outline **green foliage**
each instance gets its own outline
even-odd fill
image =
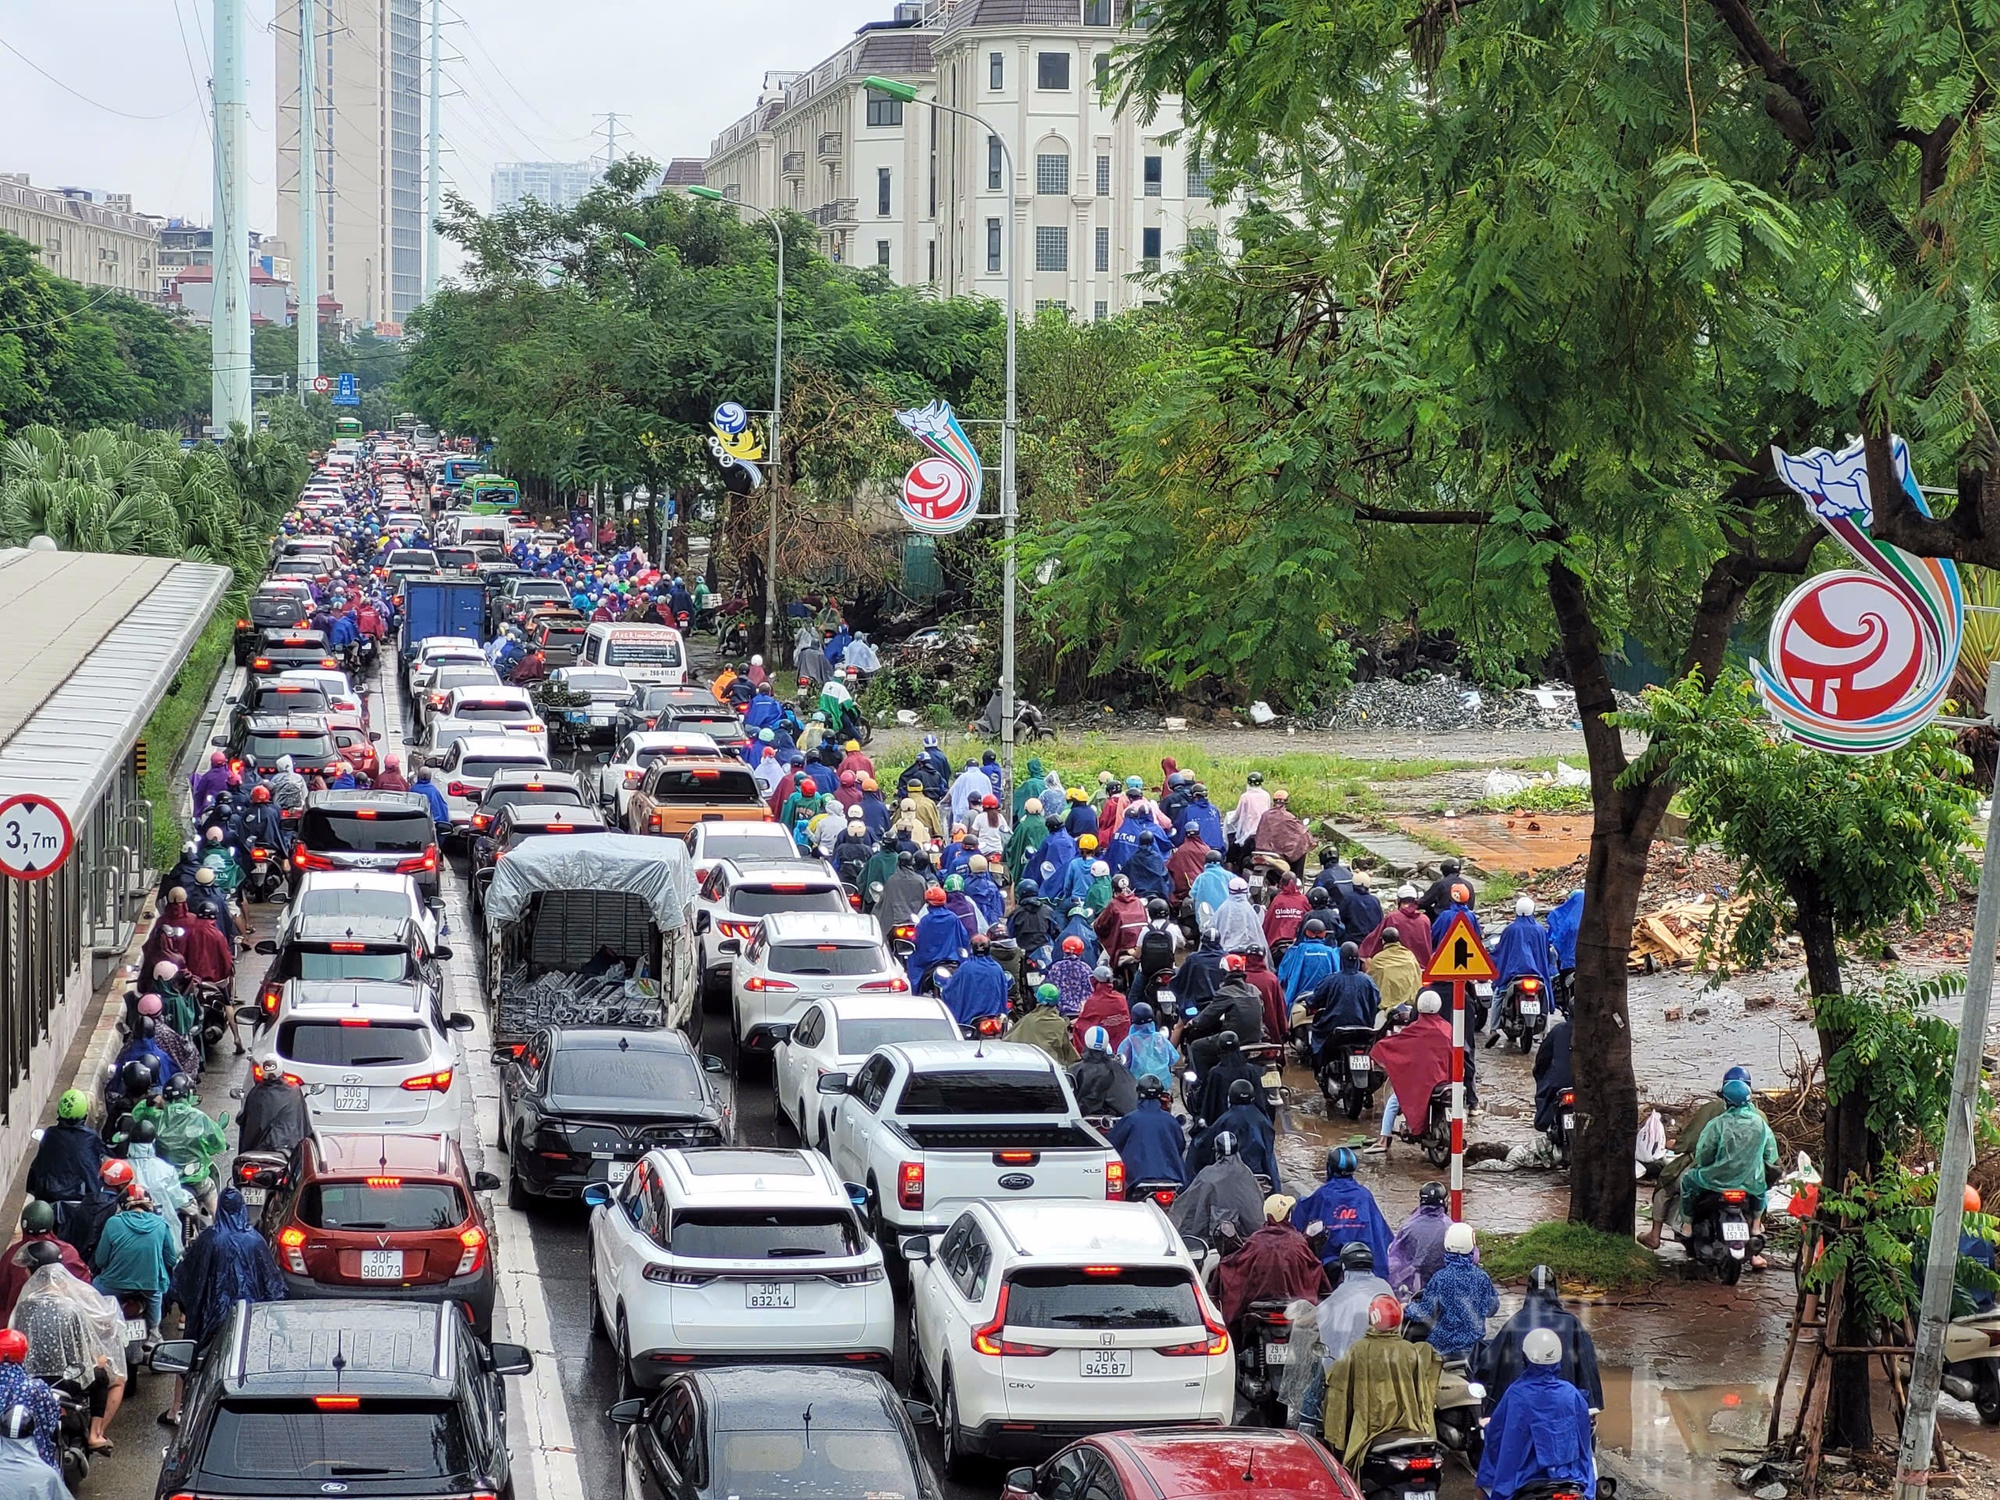
[[[1645,1290],[1658,1280],[1663,1272],[1657,1256],[1627,1235],[1611,1235],[1574,1223],[1543,1223],[1519,1235],[1486,1233],[1480,1235],[1481,1263],[1496,1282],[1524,1281],[1534,1267],[1546,1264],[1569,1289],[1584,1287],[1619,1293]]]
[[[1823,1295],[1845,1277],[1850,1300],[1857,1300],[1867,1315],[1894,1329],[1915,1318],[1921,1295],[1921,1279],[1937,1186],[1935,1174],[1916,1171],[1891,1159],[1867,1181],[1855,1179],[1847,1193],[1821,1193],[1820,1214],[1825,1223],[1824,1251],[1806,1271],[1805,1282]],[[1971,1308],[1960,1301],[1970,1293],[2000,1290],[2000,1278],[1978,1262],[1960,1255],[1954,1279],[1953,1316]],[[2000,1220],[1988,1213],[1965,1213],[1961,1231],[1992,1242],[2000,1239]]]
[[[152,806],[153,845],[149,856],[155,868],[168,869],[174,864],[188,831],[178,812],[185,787],[176,757],[203,720],[216,676],[231,656],[236,610],[227,599],[211,617],[167,693],[152,714],[142,735],[149,748],[148,769],[141,781],[141,794]]]
[[[1505,812],[1517,810],[1527,813],[1552,813],[1588,810],[1592,804],[1589,786],[1565,786],[1549,784],[1532,786],[1510,796],[1497,796],[1484,799],[1474,806],[1484,810]]]
[[[1918,981],[1892,973],[1879,988],[1813,998],[1814,1020],[1822,1033],[1841,1037],[1840,1047],[1826,1060],[1828,1100],[1836,1105],[1857,1094],[1864,1102],[1868,1131],[1890,1155],[1902,1155],[1942,1141],[1949,1102],[1958,1028],[1935,1011],[1937,1004],[1964,991],[1965,975],[1953,972]],[[2000,1139],[1987,1106],[1976,1113],[1977,1131],[1984,1142]]]

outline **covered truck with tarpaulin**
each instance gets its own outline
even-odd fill
[[[496,1050],[515,1051],[537,1030],[549,1025],[677,1026],[698,1042],[701,1017],[696,995],[692,904],[697,884],[688,850],[677,840],[603,833],[527,839],[499,860],[487,891],[484,915],[487,933],[483,989],[490,1013]]]

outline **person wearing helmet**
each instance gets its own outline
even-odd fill
[[[1293,1218],[1299,1228],[1316,1221],[1326,1226],[1321,1256],[1329,1266],[1338,1260],[1342,1247],[1353,1241],[1369,1246],[1372,1266],[1387,1266],[1389,1233],[1385,1218],[1370,1189],[1356,1181],[1357,1154],[1345,1146],[1329,1149],[1326,1159],[1326,1181],[1300,1202]]]
[[[1273,1125],[1263,1106],[1261,1085],[1240,1075],[1228,1081],[1223,1107],[1207,1126],[1197,1132],[1190,1143],[1187,1161],[1190,1172],[1198,1172],[1213,1159],[1215,1138],[1226,1133],[1237,1143],[1238,1154],[1253,1172],[1269,1183],[1273,1191],[1281,1189]]]
[[[1309,916],[1302,925],[1298,939],[1285,951],[1276,975],[1283,988],[1286,1014],[1325,979],[1340,969],[1340,954],[1327,941],[1327,924],[1322,917]]]
[[[1006,1033],[1006,1040],[1034,1046],[1044,1051],[1061,1067],[1067,1068],[1079,1059],[1071,1040],[1067,1023],[1057,1008],[1058,992],[1054,984],[1042,983],[1035,989],[1033,1006],[1016,1018]]]
[[[843,882],[865,895],[864,872],[875,851],[874,844],[867,836],[865,824],[856,818],[849,818],[833,848],[832,863]]]
[[[1589,1497],[1597,1494],[1597,1474],[1594,1459],[1594,1428],[1589,1399],[1563,1373],[1564,1352],[1560,1336],[1546,1327],[1535,1327],[1521,1341],[1522,1370],[1495,1402],[1487,1425],[1484,1450],[1477,1469],[1475,1485],[1490,1500],[1512,1500],[1516,1495],[1574,1489]]]
[[[1100,963],[1091,970],[1091,988],[1071,1025],[1072,1041],[1083,1051],[1083,1043],[1090,1029],[1100,1027],[1107,1031],[1110,1051],[1121,1053],[1131,1030],[1131,1010],[1125,994],[1114,985],[1112,972],[1108,965]]]
[[[1195,882],[1208,867],[1210,854],[1218,851],[1204,840],[1198,823],[1190,821],[1183,825],[1181,843],[1167,856],[1166,867],[1174,902],[1178,905],[1188,902]]]
[[[1476,1262],[1476,1235],[1469,1224],[1453,1223],[1446,1232],[1444,1263],[1409,1306],[1413,1314],[1421,1312],[1430,1323],[1429,1343],[1445,1358],[1463,1357],[1476,1368],[1486,1335],[1486,1322],[1498,1312],[1498,1295],[1490,1276]]]
[[[961,823],[953,826],[951,841],[941,850],[940,867],[941,873],[947,876],[955,874],[962,875],[968,871],[972,857],[977,853],[976,840]]]
[[[92,1260],[93,1286],[120,1301],[129,1296],[144,1298],[146,1323],[150,1335],[157,1337],[161,1319],[163,1298],[181,1254],[164,1212],[158,1209],[134,1173],[134,1180],[127,1184],[117,1212],[103,1225]]]
[[[1413,1005],[1422,987],[1422,968],[1412,950],[1405,945],[1402,932],[1394,926],[1386,926],[1379,935],[1381,941],[1372,956],[1361,953],[1363,967],[1375,982],[1381,997],[1381,1010],[1385,1013],[1401,1005]]]
[[[133,1168],[136,1179],[156,1206],[167,1225],[176,1258],[183,1248],[181,1214],[193,1204],[193,1197],[182,1184],[179,1170],[160,1156],[157,1149],[158,1127],[152,1119],[135,1117],[129,1121],[126,1158]]]
[[[60,1238],[56,1231],[56,1215],[54,1205],[31,1197],[23,1210],[20,1237],[0,1252],[0,1323],[9,1319],[25,1284],[40,1262],[41,1252],[36,1250],[34,1259],[28,1253],[38,1245],[53,1248],[57,1261],[83,1280],[88,1280],[89,1274],[85,1261],[69,1243]]]
[[[913,993],[924,993],[932,970],[941,964],[957,964],[969,955],[968,935],[962,920],[946,905],[946,893],[942,886],[933,884],[924,889],[922,910],[916,921],[912,951],[905,965]]]
[[[1146,921],[1137,933],[1134,945],[1136,964],[1131,987],[1131,998],[1141,998],[1152,993],[1155,976],[1174,968],[1185,940],[1182,930],[1169,919],[1168,902],[1155,896],[1145,904]]]
[[[1064,890],[1069,868],[1076,862],[1079,852],[1077,841],[1064,830],[1062,814],[1058,811],[1047,814],[1044,819],[1045,833],[1040,846],[1028,863],[1028,870],[1046,896],[1053,901],[1059,900]]]
[[[205,814],[216,798],[227,786],[229,770],[228,757],[221,749],[211,750],[207,767],[189,778],[194,815],[198,818]]]
[[[1304,997],[1303,1012],[1310,1021],[1310,1037],[1316,1069],[1323,1064],[1338,1032],[1372,1030],[1382,1009],[1382,996],[1374,979],[1361,968],[1357,945],[1350,941],[1340,945],[1338,967],[1326,976]]]
[[[1086,835],[1093,839],[1092,849],[1109,836],[1102,834],[1100,817],[1087,792],[1080,785],[1067,789],[1066,796],[1068,804],[1065,819],[1065,831],[1080,843]]]
[[[967,825],[974,837],[978,850],[989,862],[1000,861],[1007,851],[1012,825],[1002,810],[998,793],[990,789],[981,796],[977,806],[972,809]]]
[[[1454,921],[1463,916],[1480,942],[1485,943],[1482,925],[1472,904],[1472,886],[1464,880],[1455,879],[1450,885],[1448,902],[1432,921],[1430,927],[1430,940],[1434,951]]]
[[[1281,860],[1285,867],[1298,871],[1304,870],[1315,845],[1309,828],[1290,806],[1288,790],[1276,787],[1272,792],[1272,805],[1259,821],[1253,852]]]
[[[992,957],[990,939],[983,933],[973,935],[968,944],[969,955],[944,984],[940,997],[960,1026],[971,1026],[983,1017],[1005,1015],[1012,982],[1005,969]]]
[[[243,1096],[237,1153],[269,1152],[287,1156],[310,1131],[310,1118],[304,1093],[298,1084],[287,1079],[275,1051],[266,1051],[252,1062],[252,1083]]]
[[[1186,1143],[1181,1123],[1169,1110],[1165,1074],[1147,1073],[1136,1079],[1134,1107],[1114,1121],[1106,1136],[1124,1164],[1128,1196],[1141,1184],[1165,1182],[1178,1186],[1186,1183],[1185,1151]]]
[[[10,1484],[16,1475],[25,1481],[19,1489],[0,1487],[0,1493],[12,1500],[16,1494],[26,1497],[61,1495],[67,1500],[67,1491],[62,1488],[59,1444],[61,1405],[51,1386],[25,1368],[30,1344],[24,1333],[11,1328],[0,1332],[0,1435],[0,1480]],[[44,1469],[56,1481],[53,1491],[43,1485],[37,1467]]]
[[[284,1300],[288,1287],[267,1240],[249,1225],[244,1199],[232,1184],[219,1193],[215,1221],[193,1240],[174,1275],[171,1294],[187,1318],[183,1336],[202,1345],[221,1329],[238,1301],[262,1302]],[[177,1382],[172,1406],[163,1419],[173,1426],[179,1419],[184,1386]]]
[[[1059,955],[1046,972],[1048,981],[1056,986],[1058,993],[1058,1009],[1067,1020],[1074,1020],[1080,1013],[1093,988],[1093,967],[1086,954],[1086,943],[1080,935],[1070,934],[1062,938],[1058,947]]]
[[[1228,882],[1228,895],[1214,913],[1211,929],[1223,951],[1232,953],[1265,952],[1268,956],[1268,945],[1264,939],[1261,918],[1250,898],[1248,882],[1242,876],[1231,876]]]
[[[1368,1331],[1368,1311],[1376,1296],[1395,1295],[1389,1283],[1377,1274],[1373,1253],[1367,1244],[1356,1239],[1342,1246],[1335,1261],[1327,1266],[1328,1274],[1338,1278],[1330,1295],[1320,1306],[1317,1315],[1319,1338],[1329,1361],[1338,1358]]]
[[[1406,1098],[1423,1114],[1409,1116],[1408,1126],[1411,1136],[1421,1135],[1434,1092],[1449,1081],[1452,1047],[1451,1024],[1442,1011],[1442,997],[1434,990],[1425,989],[1418,995],[1414,1019],[1377,1040],[1371,1052],[1373,1060],[1386,1071],[1390,1094],[1385,1098],[1378,1142],[1367,1148],[1368,1154],[1387,1156],[1399,1117],[1404,1114],[1400,1101]],[[1473,1049],[1465,1050],[1465,1083],[1469,1108],[1473,1099]]]
[[[1432,953],[1431,924],[1420,908],[1418,891],[1414,885],[1406,883],[1396,890],[1394,908],[1384,913],[1379,923],[1360,943],[1360,953],[1364,960],[1371,958],[1381,948],[1385,933],[1390,930],[1397,932],[1399,940],[1414,959],[1419,970],[1428,965]]]
[[[1387,1268],[1390,1281],[1399,1295],[1413,1297],[1444,1263],[1444,1240],[1452,1222],[1447,1209],[1447,1191],[1441,1183],[1427,1182],[1420,1188],[1418,1205],[1398,1228],[1390,1242]]]
[[[898,848],[892,856],[889,876],[881,882],[882,890],[875,896],[874,911],[885,941],[890,939],[894,926],[914,925],[929,908],[926,894],[931,883],[916,868],[914,852],[906,848]],[[872,859],[866,875],[873,885],[877,866]],[[962,925],[957,936],[963,939]]]
[[[1490,948],[1497,974],[1495,995],[1504,995],[1510,986],[1525,978],[1538,979],[1545,1008],[1553,1001],[1553,951],[1547,931],[1537,919],[1534,899],[1524,893],[1515,901],[1515,916]],[[1489,1048],[1498,1043],[1501,1005],[1495,1003],[1484,1006],[1484,1030]]]
[[[1434,921],[1454,903],[1452,888],[1456,885],[1464,885],[1466,892],[1464,900],[1458,904],[1472,906],[1476,898],[1476,891],[1471,882],[1462,874],[1461,862],[1455,857],[1446,857],[1439,862],[1437,877],[1418,898],[1418,906],[1428,921]]]
[[[1237,803],[1223,820],[1222,837],[1229,864],[1240,871],[1255,850],[1258,827],[1272,805],[1270,793],[1265,789],[1263,772],[1253,771],[1247,775],[1245,789],[1239,796]]]
[[[1747,1194],[1752,1213],[1761,1214],[1768,1187],[1777,1180],[1779,1158],[1774,1134],[1753,1103],[1751,1085],[1743,1078],[1727,1078],[1720,1091],[1723,1109],[1703,1127],[1695,1144],[1693,1161],[1680,1178],[1681,1218],[1689,1221],[1696,1215],[1701,1198],[1739,1188]]]
[[[1591,1412],[1602,1410],[1604,1402],[1593,1339],[1580,1321],[1563,1307],[1556,1276],[1547,1265],[1538,1265],[1530,1271],[1523,1305],[1489,1340],[1474,1377],[1487,1386],[1482,1408],[1490,1418],[1508,1387],[1525,1372],[1525,1342],[1538,1329],[1554,1334],[1559,1343],[1558,1374],[1583,1392]]]
[[[1147,925],[1146,909],[1140,897],[1133,892],[1129,879],[1121,874],[1113,876],[1110,883],[1110,896],[1092,920],[1092,931],[1097,940],[1101,958],[1116,970],[1134,971],[1140,937]]]
[[[1328,1279],[1315,1253],[1289,1219],[1295,1200],[1274,1191],[1263,1203],[1263,1221],[1244,1243],[1220,1262],[1215,1274],[1218,1307],[1233,1336],[1239,1334],[1242,1317],[1255,1302],[1305,1300],[1316,1304],[1328,1292]]]
[[[1390,1433],[1435,1439],[1435,1400],[1444,1362],[1432,1346],[1403,1337],[1403,1309],[1392,1295],[1377,1295],[1369,1305],[1367,1331],[1332,1362],[1325,1386],[1320,1432],[1330,1450],[1357,1473],[1372,1446]]]
[[[1041,963],[1047,961],[1061,924],[1059,916],[1042,896],[1037,883],[1031,879],[1023,879],[1015,888],[1015,907],[1007,922],[1007,931],[1025,959]]]
[[[1962,1218],[1958,1253],[1960,1266],[1968,1262],[1983,1267],[1989,1274],[1994,1270],[1995,1254],[1993,1242]],[[1962,1299],[1970,1305],[1974,1313],[1983,1315],[1992,1312],[1996,1304],[1996,1294],[1985,1286],[1974,1287],[1968,1284],[1968,1279],[1962,1275],[1956,1281],[1953,1297],[1955,1305]],[[1978,1189],[1968,1184],[1962,1193],[1962,1212],[1968,1216],[1982,1212],[1982,1198]]]
[[[1181,1060],[1180,1052],[1168,1035],[1157,1023],[1153,1006],[1143,1001],[1129,1006],[1130,1028],[1125,1038],[1117,1047],[1119,1057],[1136,1079],[1154,1075],[1164,1081],[1172,1081]],[[1097,980],[1098,985],[1107,984],[1106,980]],[[1100,971],[1107,969],[1107,965],[1100,964]]]
[[[1256,1174],[1239,1156],[1236,1139],[1227,1132],[1218,1132],[1211,1144],[1213,1158],[1207,1166],[1193,1172],[1186,1188],[1176,1198],[1169,1213],[1170,1220],[1183,1237],[1194,1235],[1214,1246],[1225,1248],[1247,1240],[1263,1222],[1262,1204],[1265,1194]]]
[[[965,894],[965,880],[962,874],[949,873],[944,876],[945,907],[962,922],[968,940],[975,934],[983,933],[988,925],[982,918],[979,910]]]
[[[1264,908],[1262,925],[1265,939],[1270,951],[1282,958],[1299,936],[1304,921],[1315,913],[1312,901],[1304,890],[1296,873],[1286,870],[1281,876],[1278,890],[1270,896]],[[1325,927],[1325,912],[1321,911],[1322,922]]]
[[[1348,877],[1349,883],[1340,889],[1334,899],[1340,922],[1340,931],[1347,938],[1358,942],[1373,932],[1382,924],[1383,912],[1381,902],[1373,893],[1371,876],[1365,871],[1355,871]]]
[[[1098,856],[1098,835],[1087,832],[1076,839],[1077,855],[1070,862],[1053,893],[1052,899],[1059,909],[1066,910],[1072,902],[1087,901],[1099,878],[1095,869],[1100,862]],[[1044,883],[1045,891],[1050,888]]]
[[[140,1018],[138,1028],[114,1060],[114,1065],[121,1069],[130,1062],[150,1062],[155,1067],[155,1083],[177,1075],[183,1070],[170,1053],[160,1042],[157,1035],[157,1022],[151,1015]]]
[[[104,1428],[117,1415],[125,1392],[127,1339],[119,1305],[89,1284],[88,1274],[73,1269],[59,1241],[45,1240],[29,1245],[26,1258],[29,1273],[9,1316],[9,1327],[26,1336],[29,1347],[23,1366],[29,1373],[51,1383],[70,1382],[83,1393],[89,1416],[87,1447],[92,1454],[111,1450]]]
[[[1084,1032],[1080,1058],[1070,1069],[1070,1077],[1080,1113],[1092,1117],[1122,1118],[1133,1111],[1138,1105],[1137,1081],[1114,1053],[1110,1033],[1103,1026],[1093,1026]]]
[[[1178,1039],[1188,1051],[1191,1065],[1203,1079],[1229,1054],[1230,1060],[1241,1062],[1233,1048],[1240,1043],[1255,1044],[1263,1040],[1263,1002],[1258,990],[1245,978],[1241,956],[1234,952],[1224,955],[1221,978],[1212,995],[1183,1026]],[[1227,1044],[1219,1040],[1224,1033],[1232,1033],[1234,1040]],[[1213,1114],[1203,1112],[1203,1118],[1214,1118]]]
[[[992,793],[992,783],[986,776],[978,759],[967,757],[960,773],[950,783],[946,797],[950,819],[955,826],[970,827],[974,813],[985,797]]]
[[[80,1089],[65,1090],[57,1102],[57,1124],[45,1130],[27,1174],[27,1194],[53,1208],[57,1232],[80,1250],[86,1247],[67,1233],[71,1216],[85,1203],[101,1199],[105,1194],[98,1175],[107,1154],[102,1139],[89,1122],[90,1098]]]
[[[1120,839],[1114,841],[1114,868],[1128,879],[1134,891],[1142,898],[1169,900],[1173,894],[1173,882],[1167,871],[1167,854],[1172,845],[1149,824],[1121,823]],[[1131,834],[1130,844],[1123,842],[1127,831]]]

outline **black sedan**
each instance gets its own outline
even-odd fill
[[[900,1400],[883,1376],[870,1371],[766,1365],[699,1370],[670,1379],[651,1401],[627,1400],[611,1408],[610,1417],[623,1426],[627,1500],[705,1500],[709,1497],[783,1496],[790,1500],[846,1500],[865,1494],[908,1500],[939,1500],[940,1488],[919,1452],[912,1421],[935,1421],[930,1407]]]
[[[534,1198],[573,1199],[590,1183],[621,1184],[647,1149],[728,1145],[730,1117],[707,1076],[724,1070],[720,1058],[695,1056],[685,1035],[674,1029],[640,1031],[611,1027],[557,1026],[538,1030],[520,1050],[501,1048],[499,1140],[509,1156],[508,1206],[524,1210]]]

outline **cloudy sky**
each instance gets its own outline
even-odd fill
[[[446,181],[486,209],[492,164],[509,160],[581,160],[604,151],[603,113],[618,112],[620,155],[637,150],[654,157],[703,156],[717,131],[750,108],[765,69],[807,67],[839,47],[860,23],[890,15],[890,0],[449,0],[443,5],[446,101],[442,112]],[[210,220],[210,149],[205,115],[215,0],[96,0],[85,6],[44,0],[0,0],[0,171],[26,172],[35,184],[131,193],[137,211]],[[253,227],[275,232],[273,8],[296,14],[296,0],[244,0],[248,8],[251,213]]]

